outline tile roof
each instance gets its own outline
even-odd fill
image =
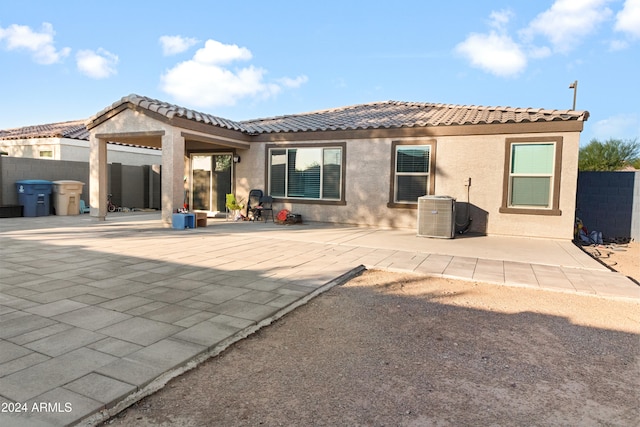
[[[99,119],[110,112],[124,105],[128,104],[163,115],[169,119],[179,117],[211,125],[222,128],[244,132],[242,125],[238,122],[189,109],[162,101],[134,94],[122,98],[89,119],[87,125],[91,128],[91,123]]]
[[[589,113],[585,111],[551,110],[528,108],[465,106],[445,104],[391,101],[377,102],[304,113],[294,114],[268,118],[240,121],[234,121],[199,112],[154,99],[133,94],[123,98],[94,117],[98,117],[117,107],[127,103],[164,115],[168,118],[179,117],[220,127],[252,134],[319,131],[444,126],[456,125],[487,124],[587,120]]]
[[[525,108],[473,106],[411,102],[389,101],[362,104],[318,111],[243,121],[235,121],[196,111],[165,102],[133,94],[122,98],[86,121],[75,121],[34,126],[0,131],[0,139],[13,139],[33,137],[63,137],[89,140],[88,129],[92,128],[112,111],[130,105],[162,115],[169,119],[176,117],[253,135],[259,134],[346,130],[404,128],[467,125],[546,122],[557,121],[586,121],[589,116],[589,111],[552,110]]]
[[[85,120],[78,120],[74,121],[46,124],[29,126],[4,130],[0,130],[0,139],[16,139],[39,138],[66,138],[84,140],[89,140],[89,133],[85,125]]]
[[[292,115],[239,122],[250,132],[262,133],[314,131],[421,127],[462,125],[492,124],[584,120],[588,119],[588,111],[550,110],[526,108],[468,106],[410,102],[386,101]]]
[[[47,124],[29,126],[4,130],[0,130],[0,140],[11,140],[37,138],[65,138],[88,141],[90,138],[90,134],[85,124],[87,120],[78,120],[72,121]],[[112,142],[113,144],[125,146],[138,147],[142,146],[117,142]],[[151,147],[142,147],[145,148],[158,149]]]

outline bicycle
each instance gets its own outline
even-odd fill
[[[113,203],[111,199],[112,198],[112,194],[108,194],[107,207],[107,211],[112,213],[116,211],[117,210],[117,206],[114,204]]]

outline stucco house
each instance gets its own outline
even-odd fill
[[[12,157],[88,162],[90,153],[89,140],[89,133],[85,126],[86,119],[79,120],[22,127],[3,130],[0,130],[0,150]],[[157,164],[161,162],[161,152],[156,149],[114,143],[108,146],[110,163],[119,163],[124,165],[135,166]]]
[[[489,234],[571,239],[573,235],[580,132],[590,113],[582,111],[470,106],[388,101],[254,120],[234,121],[133,94],[121,99],[89,119],[85,124],[90,134],[91,156],[91,214],[99,219],[105,219],[107,141],[162,149],[162,217],[167,226],[171,224],[173,212],[187,202],[191,209],[211,212],[224,211],[224,194],[233,193],[244,201],[251,189],[260,189],[274,198],[274,208],[300,213],[305,220],[382,227],[416,228],[418,197],[425,195],[446,195],[456,199],[472,218],[469,230]]]

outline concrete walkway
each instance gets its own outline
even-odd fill
[[[0,219],[0,426],[57,426],[78,423],[92,425],[163,386],[167,381],[283,315],[327,289],[368,267],[608,297],[640,300],[640,287],[624,276],[610,271],[567,241],[497,237],[461,237],[451,240],[419,238],[414,232],[319,225],[282,226],[269,223],[228,222],[211,219],[207,228],[180,230],[162,228],[158,214],[112,215],[103,223],[86,216]]]

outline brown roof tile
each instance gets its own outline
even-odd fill
[[[0,139],[16,139],[39,138],[66,138],[84,140],[89,140],[89,133],[86,128],[85,124],[85,120],[72,121],[29,126],[4,130],[0,130]]]
[[[258,133],[317,131],[340,129],[356,130],[361,129],[445,126],[458,125],[487,124],[579,120],[586,120],[589,116],[587,111],[548,110],[525,108],[469,106],[392,101],[385,101],[292,115],[239,122],[248,130]]]
[[[176,117],[250,134],[257,134],[345,130],[401,128],[470,125],[562,121],[586,121],[589,116],[588,111],[554,110],[527,108],[471,106],[410,102],[391,101],[377,102],[297,114],[242,121],[235,121],[200,112],[150,98],[133,94],[122,98],[86,121],[77,121],[27,127],[0,131],[0,139],[11,139],[54,136],[78,139],[88,139],[88,129],[92,128],[108,117],[110,112],[119,108],[131,106],[157,113],[169,119]]]
[[[94,123],[99,123],[102,117],[108,114],[109,112],[127,104],[154,112],[162,115],[170,119],[174,117],[179,117],[223,128],[240,131],[244,131],[240,123],[230,120],[208,114],[189,109],[165,102],[142,96],[132,94],[122,98],[89,119],[86,123],[88,128],[92,128]]]

